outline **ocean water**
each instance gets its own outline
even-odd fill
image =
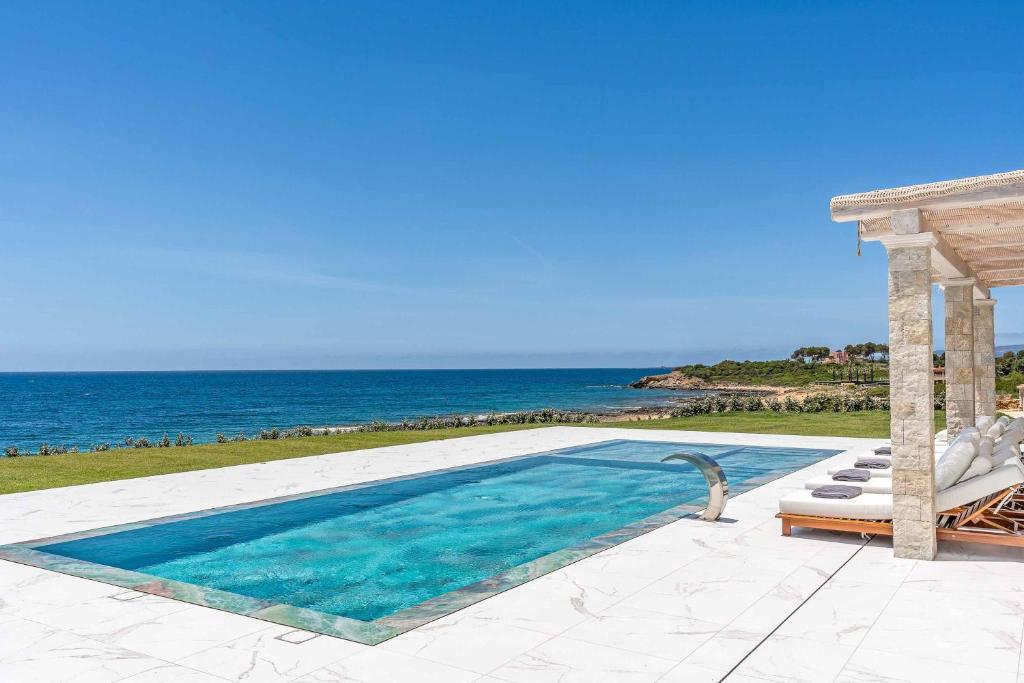
[[[628,388],[628,383],[646,374],[665,372],[664,368],[614,369],[323,371],[0,373],[0,448],[11,445],[35,451],[42,442],[89,448],[100,442],[118,442],[126,436],[154,438],[183,431],[201,442],[213,440],[218,433],[232,435],[243,432],[251,436],[263,428],[359,424],[378,419],[390,421],[436,415],[518,411],[548,408],[606,411],[665,404],[692,393]]]
[[[660,463],[661,458],[685,449],[714,456],[725,470],[733,493],[738,493],[832,455],[837,451],[648,442],[614,441],[498,463],[445,472],[80,539],[39,547],[41,551],[365,621],[375,620],[638,521],[672,507],[689,504],[699,508],[706,503],[706,483],[692,466]]]

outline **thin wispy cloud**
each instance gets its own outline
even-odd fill
[[[235,252],[223,251],[166,249],[160,254],[160,258],[193,271],[217,277],[266,282],[291,286],[368,293],[378,293],[410,296],[424,293],[424,288],[415,288],[383,280],[376,280],[322,272],[293,258],[260,252],[244,251]]]

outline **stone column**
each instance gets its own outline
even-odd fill
[[[896,235],[881,239],[888,252],[888,296],[889,318],[891,430],[893,473],[893,543],[896,557],[932,560],[936,554],[934,460],[934,417],[931,300],[931,250],[937,239],[930,233],[912,234],[898,230]],[[899,216],[919,221],[920,215]]]
[[[974,300],[974,352],[975,402],[976,415],[994,416],[996,412],[994,332],[994,306],[997,300],[991,299]]]
[[[948,439],[952,440],[963,428],[975,425],[974,332],[973,277],[944,281],[945,317],[944,327],[945,333],[945,376],[946,422]]]

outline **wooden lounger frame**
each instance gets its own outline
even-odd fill
[[[936,535],[939,540],[944,540],[1024,547],[1024,486],[1014,486],[970,504],[945,511],[937,516]],[[892,536],[892,521],[863,520],[779,513],[775,516],[782,521],[782,535],[790,536],[793,527],[883,535]]]

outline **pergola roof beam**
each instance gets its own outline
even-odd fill
[[[833,219],[837,221],[857,221],[860,236],[865,241],[898,239],[902,235],[928,232],[936,236],[931,269],[936,278],[974,277],[978,283],[974,295],[988,297],[988,286],[1002,286],[1024,280],[1024,169],[998,174],[837,196],[832,199],[830,206]]]
[[[885,217],[895,210],[915,208],[925,210],[991,206],[1013,202],[1024,201],[1024,169],[1005,173],[910,186],[888,190],[878,190],[862,193],[838,196],[832,199],[831,210],[833,219],[840,222]]]
[[[943,238],[941,234],[934,231],[921,212],[915,209],[906,209],[892,212],[893,233],[864,238],[868,240],[880,240],[887,243],[893,243],[909,236],[920,234],[929,234],[932,238],[931,242],[932,254],[931,263],[934,279],[939,280],[970,278],[975,280],[974,291],[975,297],[981,299],[989,298],[990,294],[988,287],[984,285],[972,269]]]

